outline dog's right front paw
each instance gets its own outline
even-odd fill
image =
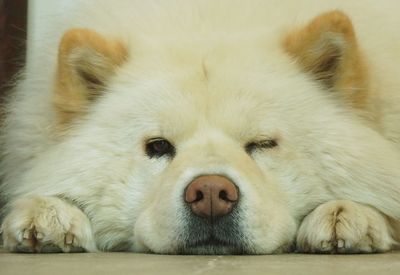
[[[19,199],[13,203],[10,212],[6,217],[2,225],[4,247],[10,251],[19,252],[72,252],[85,250],[91,252],[97,251],[92,232],[90,222],[84,213],[78,208],[56,197],[30,197]]]
[[[299,229],[297,239],[297,248],[299,252],[316,253],[365,253],[384,252],[390,250],[396,243],[392,238],[389,228],[384,216],[376,210],[374,208],[351,201],[339,200],[328,202],[319,206],[306,217],[304,219]]]

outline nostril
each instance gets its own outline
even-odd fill
[[[238,195],[236,191],[237,190],[223,189],[218,193],[218,198],[223,201],[233,203],[237,201],[238,199]]]
[[[201,191],[197,191],[196,193],[196,197],[194,201],[192,202],[196,202],[201,201],[204,197],[203,193]]]
[[[224,190],[223,190],[219,192],[219,198],[222,200],[226,201],[230,200],[228,198],[227,192]]]

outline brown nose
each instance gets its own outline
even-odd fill
[[[238,200],[238,191],[233,182],[223,176],[213,175],[205,175],[197,178],[190,183],[186,189],[185,194],[185,200],[190,206],[193,213],[199,216],[213,219],[219,217],[229,214]]]

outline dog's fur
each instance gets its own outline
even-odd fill
[[[77,9],[56,22],[49,22],[48,38],[43,38],[39,54],[32,56],[6,107],[7,114],[2,132],[3,154],[1,169],[3,178],[2,193],[7,202],[6,215],[2,227],[5,248],[14,251],[45,251],[49,245],[66,252],[78,246],[90,251],[105,250],[126,250],[161,253],[240,253],[259,254],[289,251],[292,247],[305,252],[380,252],[394,249],[400,236],[400,80],[400,22],[398,1],[294,1],[240,0],[168,1],[77,1]],[[230,216],[212,227],[190,213],[182,197],[187,185],[199,175],[222,175],[232,180],[240,191],[240,201]],[[145,149],[147,139],[163,136],[177,148],[174,156],[149,158]],[[277,146],[265,149],[260,144],[273,141]]]

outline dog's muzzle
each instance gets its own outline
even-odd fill
[[[181,237],[183,241],[180,251],[183,254],[241,254],[245,253],[245,239],[239,224],[240,218],[239,204],[240,200],[240,190],[231,180],[223,176],[217,175],[205,175],[194,179],[186,188],[183,195],[186,211],[185,215],[186,227]]]

